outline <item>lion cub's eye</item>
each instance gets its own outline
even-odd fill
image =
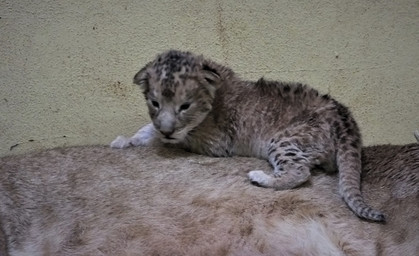
[[[156,108],[159,108],[159,103],[158,102],[153,100],[152,102],[151,100],[152,105]]]
[[[190,107],[190,103],[185,103],[181,105],[179,109],[181,110],[179,111],[184,111],[188,109]]]

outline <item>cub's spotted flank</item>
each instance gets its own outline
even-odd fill
[[[261,170],[250,171],[248,175],[251,183],[264,187],[282,190],[295,188],[309,180],[311,168],[319,167],[327,171],[339,170],[340,193],[351,210],[359,217],[375,221],[385,221],[385,216],[365,203],[360,190],[361,164],[361,137],[357,124],[348,109],[328,95],[322,95],[311,87],[297,83],[286,83],[261,79],[255,82],[243,81],[230,69],[205,58],[191,53],[172,50],[158,55],[156,59],[145,66],[134,76],[134,83],[140,85],[144,93],[152,123],[143,127],[131,138],[119,136],[111,143],[111,147],[119,148],[165,144],[172,144],[196,153],[220,157],[226,157],[234,155],[251,156],[267,159],[273,167],[273,173],[268,174]]]

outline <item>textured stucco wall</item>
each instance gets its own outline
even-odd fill
[[[138,88],[132,85],[132,77],[143,65],[161,51],[174,48],[200,53],[229,65],[244,78],[256,79],[262,76],[272,79],[290,80],[308,83],[323,92],[328,92],[351,108],[362,129],[365,144],[414,142],[412,132],[419,127],[419,4],[418,0],[382,1],[257,1],[251,0],[235,1],[142,1],[134,0],[104,1],[0,0],[0,155],[19,153],[41,148],[67,145],[108,143],[118,134],[131,135],[148,120],[145,106]]]

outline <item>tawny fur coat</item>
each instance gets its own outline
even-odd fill
[[[163,148],[135,148],[117,150],[102,146],[77,147],[52,150],[18,156],[0,158],[0,255],[63,255],[294,255],[417,255],[419,248],[419,144],[402,146],[382,146],[366,148],[363,153],[363,173],[362,190],[367,203],[384,211],[388,218],[387,224],[370,223],[357,218],[339,197],[337,176],[318,172],[301,188],[288,191],[275,191],[250,185],[246,173],[254,169],[269,169],[268,163],[263,160],[239,157],[227,158],[213,158],[191,154],[183,151]]]

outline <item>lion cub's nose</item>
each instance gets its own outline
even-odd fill
[[[169,138],[174,132],[174,130],[172,129],[168,130],[170,129],[165,130],[161,129],[160,131],[164,136]]]

